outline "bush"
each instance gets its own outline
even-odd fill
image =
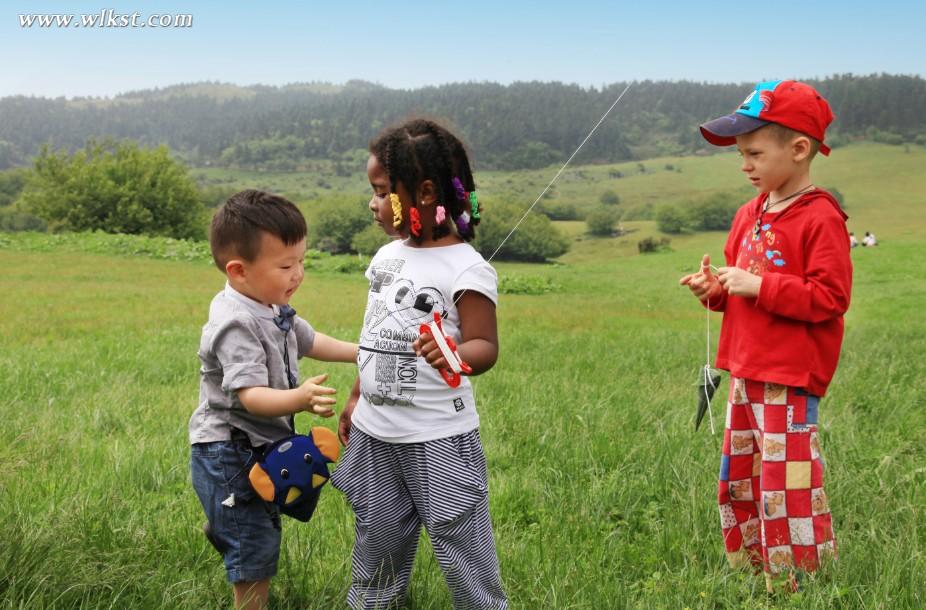
[[[667,233],[681,233],[685,227],[687,220],[686,215],[678,206],[672,205],[664,205],[657,210],[656,215],[657,228],[661,231]]]
[[[530,213],[497,254],[496,258],[503,260],[515,260],[531,262],[540,262],[560,256],[569,250],[570,241],[552,224],[549,218],[541,214]],[[489,204],[476,231],[477,236],[472,245],[486,258],[492,255],[498,246],[511,230],[524,213],[523,209],[512,204]]]
[[[618,222],[618,212],[612,207],[602,205],[589,213],[586,218],[587,232],[593,235],[600,236],[610,236],[614,234],[615,230],[615,226]]]
[[[4,207],[0,209],[0,231],[11,232],[30,231],[39,232],[43,232],[47,230],[47,225],[42,219],[35,216],[19,210],[14,207]]]
[[[508,275],[506,274],[499,277],[499,292],[503,294],[513,294],[536,295],[548,293],[558,289],[559,288],[550,278],[542,276]]]
[[[671,241],[668,237],[663,237],[658,240],[652,237],[648,237],[638,242],[638,250],[640,254],[653,253],[665,250],[670,250],[669,246]]]
[[[18,198],[26,183],[28,175],[28,170],[20,169],[0,171],[0,207],[4,207],[10,205]]]
[[[44,146],[34,161],[34,167],[20,196],[18,205],[22,211],[43,219],[52,231],[89,231],[98,230],[110,233],[141,234],[200,239],[205,237],[205,210],[195,186],[182,165],[170,158],[167,148],[143,149],[134,143],[92,142],[71,156],[65,151],[54,153]]]
[[[688,225],[691,229],[706,231],[726,231],[731,227],[732,221],[740,204],[739,197],[732,193],[720,193],[686,204],[688,219]]]
[[[352,252],[352,241],[355,236],[371,225],[371,214],[366,202],[355,197],[344,197],[332,196],[310,203],[307,215],[310,246],[334,254]]]
[[[600,197],[600,203],[607,205],[618,205],[620,202],[620,198],[618,194],[610,189],[603,192]]]
[[[386,234],[379,225],[373,224],[354,235],[351,241],[351,249],[356,252],[368,256],[372,256],[384,245],[393,239]]]
[[[540,203],[536,209],[541,213],[545,215],[552,220],[559,221],[568,221],[581,219],[581,215],[575,205],[563,203]]]

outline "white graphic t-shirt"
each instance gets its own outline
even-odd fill
[[[457,343],[461,342],[459,314],[453,299],[464,290],[476,291],[497,304],[497,273],[474,248],[465,243],[433,248],[414,248],[398,240],[382,247],[373,258],[366,273],[370,286],[358,357],[360,396],[351,421],[363,432],[385,442],[402,443],[421,442],[460,434],[478,428],[479,421],[470,380],[464,375],[458,388],[449,387],[437,370],[415,355],[412,345],[420,333],[420,326],[434,320],[434,312],[441,314],[444,333]]]

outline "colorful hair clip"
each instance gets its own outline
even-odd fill
[[[393,226],[397,229],[401,226],[403,221],[402,212],[402,205],[398,195],[394,193],[390,193],[390,200],[394,216],[393,221]]]
[[[446,217],[445,209],[443,205],[437,205],[435,212],[435,220],[437,224],[443,223]]]
[[[461,236],[469,232],[469,222],[470,218],[468,213],[464,211],[457,217],[456,222],[457,228]]]
[[[480,219],[480,215],[479,210],[477,196],[475,191],[469,193],[469,200],[471,205],[472,215],[473,219]]]
[[[464,202],[466,201],[466,192],[462,184],[462,183],[458,177],[452,177],[452,184],[456,192],[457,200]]]
[[[410,231],[412,235],[416,237],[420,236],[422,227],[420,219],[420,214],[418,208],[411,208],[409,213],[410,217],[410,225],[411,223]]]

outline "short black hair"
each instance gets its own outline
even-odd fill
[[[474,192],[476,188],[467,152],[461,140],[445,127],[432,120],[424,118],[413,118],[395,127],[387,128],[370,142],[369,150],[383,166],[390,180],[390,192],[395,193],[397,184],[401,182],[412,198],[411,205],[417,207],[416,194],[421,183],[429,179],[435,186],[440,204],[445,206],[450,222],[445,222],[434,227],[433,238],[438,239],[450,233],[458,217],[464,212],[469,212],[470,216],[466,231],[457,231],[465,242],[475,238],[475,227],[480,221],[472,213],[470,201],[458,199],[452,178],[459,178],[465,192]]]
[[[210,246],[214,261],[218,268],[224,272],[227,262],[237,256],[249,262],[254,261],[259,255],[261,232],[266,232],[278,238],[286,245],[294,245],[307,236],[307,226],[303,214],[292,202],[281,196],[253,189],[242,191],[231,196],[215,213],[210,228]]]

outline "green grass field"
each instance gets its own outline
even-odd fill
[[[853,231],[875,231],[882,245],[854,251],[855,284],[840,367],[821,409],[822,444],[840,559],[795,595],[767,597],[761,577],[730,570],[724,560],[715,497],[721,435],[693,431],[696,373],[704,358],[705,312],[676,280],[695,267],[703,251],[719,255],[725,236],[716,232],[673,237],[671,252],[637,256],[636,240],[656,232],[651,222],[634,223],[628,236],[609,239],[584,238],[578,225],[564,225],[579,240],[558,265],[498,264],[501,273],[549,277],[559,289],[541,296],[503,295],[498,309],[502,353],[497,367],[475,381],[490,474],[491,504],[502,574],[513,608],[926,608],[926,369],[921,358],[926,349],[926,262],[922,254],[926,224],[926,151],[855,144],[818,163],[817,180],[844,193]],[[203,515],[189,482],[186,424],[198,396],[197,344],[210,299],[222,286],[222,276],[208,264],[54,250],[0,249],[0,419],[0,608],[204,608],[229,606],[230,594],[221,563],[200,532]],[[350,510],[338,492],[327,488],[312,523],[286,522],[280,573],[273,586],[274,608],[343,608],[353,534]],[[607,167],[581,167],[588,180],[567,179],[556,197],[577,199],[613,187],[625,202],[682,200],[688,193],[739,187],[737,159],[728,155],[647,161],[647,167],[682,166],[682,173],[661,170],[606,182]],[[367,286],[361,276],[311,270],[293,305],[320,330],[352,341],[359,332]],[[413,577],[409,608],[444,609],[451,603],[432,553],[424,542]],[[343,397],[354,377],[353,367],[301,361],[302,375],[328,371]],[[481,177],[488,198],[503,180],[545,182],[542,172]],[[715,398],[714,419],[722,427],[723,402]],[[714,343],[721,318],[713,316]],[[298,426],[316,422],[303,414]]]

